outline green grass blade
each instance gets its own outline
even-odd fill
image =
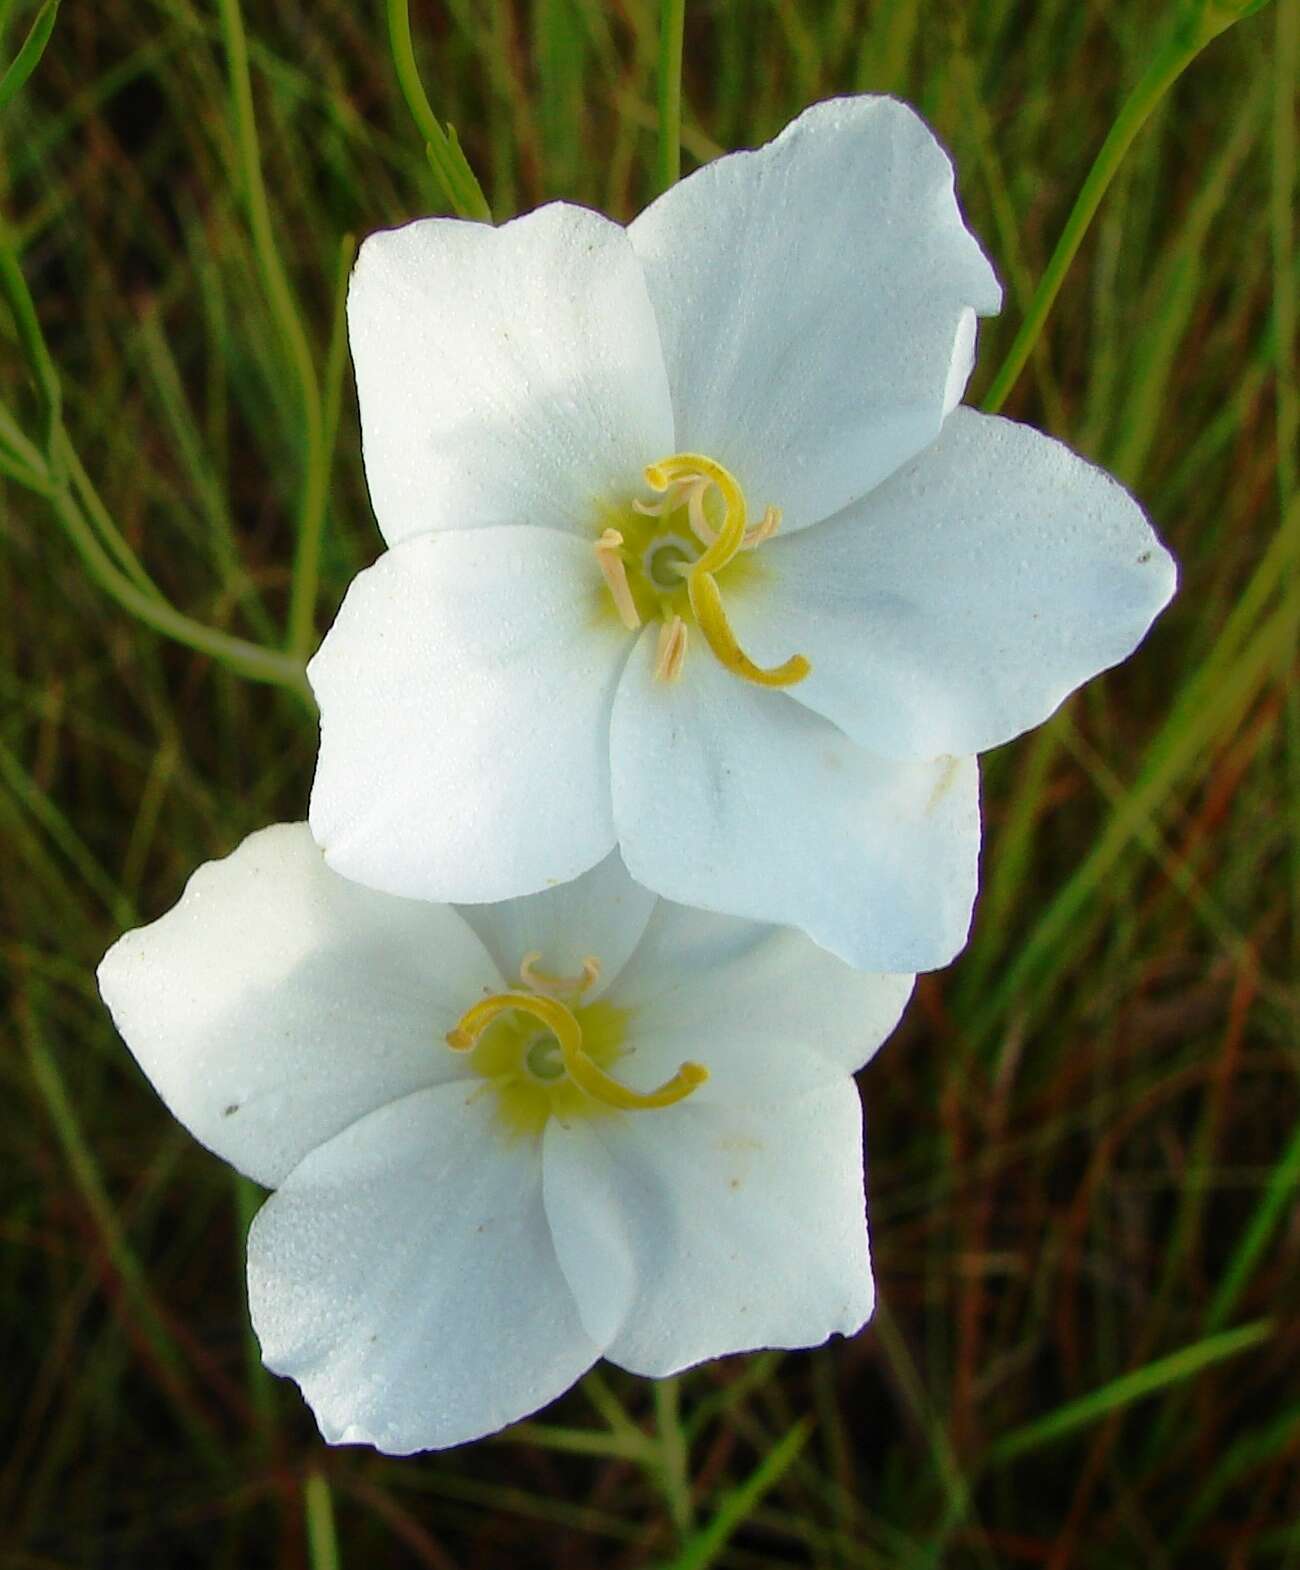
[[[426,143],[429,162],[452,211],[461,217],[491,223],[493,214],[481,187],[461,148],[453,126],[444,127],[434,114],[421,80],[415,59],[407,0],[386,0],[390,47],[400,89],[416,127]]]
[[[311,1570],[342,1570],[331,1491],[328,1482],[320,1472],[311,1472],[305,1480],[303,1491],[308,1544],[308,1559]]]
[[[681,125],[681,85],[685,16],[685,0],[661,0],[658,75],[658,112],[659,128],[657,182],[659,191],[667,190],[680,177]]]
[[[1097,155],[1078,196],[1016,338],[982,403],[986,413],[1000,410],[1036,344],[1071,265],[1101,203],[1139,132],[1201,50],[1236,18],[1225,20],[1220,25],[1190,26],[1181,14],[1123,105]]]
[[[249,71],[247,46],[239,0],[220,0],[220,13],[227,54],[232,110],[245,200],[257,263],[265,293],[299,390],[303,447],[301,489],[297,522],[299,553],[314,560],[326,509],[327,463],[324,447],[324,412],[313,353],[276,240],[262,168]],[[294,578],[286,640],[289,650],[305,660],[314,642],[314,580],[306,574]]]
[[[1240,1235],[1207,1310],[1205,1322],[1208,1329],[1216,1330],[1230,1317],[1265,1248],[1300,1190],[1300,1128],[1295,1134],[1271,1173],[1266,1188],[1249,1222]]]
[[[665,1570],[707,1570],[725,1549],[731,1538],[752,1514],[763,1497],[779,1480],[798,1457],[812,1432],[812,1421],[805,1418],[788,1431],[743,1483],[725,1494],[713,1516],[704,1528],[699,1531]]]
[[[40,321],[6,224],[0,218],[0,293],[9,305],[20,345],[36,386],[41,405],[43,429],[41,442],[46,469],[56,481],[62,464],[58,446],[62,419],[62,393],[59,377],[48,349]]]
[[[1203,1339],[1112,1381],[1080,1399],[1068,1403],[1043,1418],[1016,1429],[996,1440],[988,1454],[988,1465],[1002,1466],[1029,1452],[1056,1441],[1139,1400],[1175,1385],[1182,1384],[1209,1367],[1262,1344],[1273,1336],[1275,1327],[1272,1320],[1262,1320]]]
[[[19,52],[0,78],[0,111],[4,110],[26,83],[40,62],[52,34],[57,16],[60,0],[46,0],[33,22]]]

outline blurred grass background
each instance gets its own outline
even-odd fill
[[[368,509],[338,308],[348,237],[442,208],[439,189],[397,90],[381,0],[244,0],[172,0],[66,0],[38,71],[0,115],[0,207],[61,381],[63,438],[18,349],[24,326],[0,308],[0,399],[9,454],[0,483],[0,883],[5,991],[0,1232],[0,1563],[6,1570],[129,1567],[861,1566],[1234,1567],[1300,1565],[1297,1005],[1300,935],[1300,707],[1293,682],[1300,600],[1295,345],[1297,6],[1282,0],[1226,31],[1187,71],[1126,157],[1007,407],[1109,467],[1137,492],[1182,562],[1182,594],[1129,666],[1090,687],[1047,727],[987,759],[985,885],[971,948],[949,972],[925,979],[900,1035],[865,1074],[872,1225],[882,1310],[860,1338],[809,1354],[728,1359],[658,1388],[607,1370],[534,1422],[476,1448],[403,1462],[323,1447],[293,1387],[263,1375],[246,1326],[241,1240],[259,1197],[172,1124],[117,1039],[94,991],[93,966],[118,930],[170,907],[191,870],[269,820],[303,816],[316,738],[291,673],[379,543]],[[684,166],[769,137],[809,101],[842,91],[891,91],[917,104],[955,156],[965,209],[1009,288],[1004,319],[985,327],[974,402],[992,381],[1098,148],[1159,45],[1174,6],[1102,0],[698,0],[688,7],[683,96]],[[453,122],[498,218],[560,196],[627,218],[654,192],[658,6],[650,0],[416,0],[415,48],[436,113]],[[85,570],[88,536],[157,625],[164,601],[209,630],[276,648],[258,683],[130,618]],[[13,59],[37,7],[7,0],[1,61]]]

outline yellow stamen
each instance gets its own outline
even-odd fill
[[[746,510],[743,492],[734,477],[724,466],[701,454],[685,453],[671,456],[647,467],[644,471],[645,482],[654,490],[665,493],[675,481],[685,479],[710,481],[717,487],[723,500],[724,512],[722,525],[694,567],[696,571],[716,572],[732,560],[743,544],[746,524]]]
[[[664,1108],[684,1099],[709,1077],[707,1068],[691,1062],[683,1063],[675,1074],[655,1091],[643,1093],[627,1087],[600,1068],[584,1051],[581,1025],[571,1010],[557,999],[523,992],[511,992],[489,996],[467,1010],[445,1041],[455,1051],[470,1051],[493,1020],[512,1009],[537,1019],[555,1036],[567,1076],[592,1098],[613,1107],[628,1111]]]
[[[631,504],[635,511],[645,516],[662,517],[676,510],[688,501],[690,495],[704,483],[697,480],[685,480],[671,483],[659,500],[649,502],[634,498]]]
[[[582,975],[572,978],[559,977],[540,970],[536,967],[542,956],[540,951],[530,951],[524,955],[519,968],[520,981],[532,992],[554,996],[582,995],[597,983],[601,972],[600,960],[594,956],[586,956],[582,962]]]
[[[705,513],[704,500],[708,487],[707,480],[701,480],[689,489],[686,499],[689,520],[692,530],[703,544],[708,546],[717,538],[717,532],[710,524]],[[781,520],[781,510],[769,504],[758,526],[745,531],[741,546],[741,550],[754,550],[776,532]]]
[[[648,466],[643,473],[647,484],[657,492],[667,493],[684,482],[694,483],[687,505],[691,526],[706,547],[702,555],[684,571],[691,609],[710,650],[724,667],[743,679],[765,687],[787,687],[803,680],[812,668],[804,655],[795,655],[773,668],[758,667],[741,649],[729,621],[715,577],[745,547],[753,548],[774,533],[780,522],[780,511],[769,506],[754,531],[748,531],[745,499],[739,483],[724,466],[701,454],[681,453]],[[715,532],[705,516],[703,494],[709,483],[717,488],[724,504],[721,526]],[[661,632],[658,674],[664,663],[666,648],[665,635]]]
[[[776,533],[780,525],[782,514],[780,508],[770,505],[765,510],[763,517],[755,528],[749,530],[746,535],[743,548],[747,550],[755,549]]]
[[[663,623],[660,629],[654,679],[666,682],[676,681],[680,676],[686,652],[688,633],[686,625],[680,616],[674,614],[670,620]]]
[[[630,630],[639,629],[641,622],[629,584],[626,566],[620,554],[624,541],[622,535],[614,528],[607,528],[596,542],[594,547],[599,567],[623,624]]]
[[[766,687],[779,688],[793,685],[803,680],[812,667],[805,656],[796,653],[776,668],[764,668],[756,665],[741,649],[726,614],[716,581],[711,574],[692,574],[688,581],[690,603],[701,631],[711,651],[724,667],[751,683]]]
[[[696,536],[705,547],[712,545],[717,538],[717,534],[708,521],[705,510],[704,500],[708,487],[707,482],[701,481],[690,487],[686,497],[689,523]]]

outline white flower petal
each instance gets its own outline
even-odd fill
[[[781,692],[759,689],[729,674],[698,641],[692,641],[680,679],[668,684],[653,678],[656,633],[651,628],[627,664],[616,695],[612,729],[614,807],[622,854],[632,876],[679,903],[800,927],[817,943],[856,967],[901,974],[948,964],[965,940],[976,890],[979,837],[978,774],[974,758],[946,758],[927,763],[896,763],[859,749],[831,725]]]
[[[640,268],[624,229],[591,211],[556,203],[499,227],[448,219],[423,220],[366,239],[349,290],[348,312],[368,483],[380,528],[390,545],[432,529],[461,529],[497,524],[537,524],[591,534],[599,499],[627,495],[646,463],[673,449],[673,423],[658,332]]]
[[[720,158],[673,187],[636,220],[628,232],[643,263],[661,334],[673,401],[678,449],[703,452],[728,465],[745,489],[755,516],[770,503],[782,508],[787,533],[824,518],[866,492],[932,441],[971,364],[972,310],[986,315],[1000,307],[1000,291],[988,263],[961,220],[949,160],[922,121],[906,106],[885,98],[858,97],[815,104],[764,149]]]
[[[945,418],[960,404],[975,364],[978,332],[977,315],[973,309],[968,309],[963,312],[959,321],[943,401],[943,414]]]
[[[764,573],[747,580],[726,601],[741,643],[758,663],[782,659],[796,649],[810,658],[813,671],[791,694],[836,723],[863,746],[900,759],[982,751],[1044,721],[1077,686],[1131,654],[1174,591],[1176,568],[1133,500],[1117,483],[1055,441],[1019,424],[959,408],[931,449],[839,517],[791,539],[777,538],[762,547]]]
[[[565,977],[581,975],[584,961],[594,955],[600,962],[599,978],[586,995],[589,1001],[606,991],[640,941],[658,897],[631,878],[616,851],[595,867],[569,883],[520,898],[497,903],[458,906],[459,913],[480,938],[510,983],[517,981],[521,960],[530,953],[541,954],[536,967],[546,974]]]
[[[600,1350],[586,1335],[555,1255],[541,1197],[541,1165],[535,1141],[505,1141],[496,1125],[492,1097],[464,1083],[414,1094],[373,1114],[305,1158],[258,1214],[249,1237],[249,1295],[253,1321],[268,1368],[296,1379],[330,1443],[367,1443],[394,1455],[450,1446],[496,1431],[556,1398],[593,1363]]]
[[[704,1063],[711,1077],[692,1094],[692,1101],[755,1102],[800,1093],[859,1069],[885,1041],[898,1022],[913,988],[913,976],[873,974],[855,970],[793,930],[700,911],[661,899],[637,949],[610,992],[611,1003],[630,1011],[626,1054],[615,1067],[618,1078],[640,1091],[662,1084],[685,1059]]]
[[[589,1121],[577,1121],[567,1126],[552,1118],[543,1135],[543,1197],[558,1258],[574,1296],[585,1332],[603,1349],[615,1339],[631,1311],[638,1287],[637,1262],[624,1220],[612,1200],[611,1158]],[[697,1283],[697,1290],[712,1291],[711,1282]],[[636,1113],[632,1117],[652,1116],[656,1114]]]
[[[611,614],[591,545],[550,530],[516,527],[422,536],[388,552],[353,582],[334,625],[308,670],[321,710],[321,745],[310,810],[311,828],[335,870],[386,892],[450,901],[489,901],[529,893],[575,877],[603,858],[614,845],[608,766],[608,714],[630,636]]]
[[[860,1103],[852,1081],[845,1078],[802,1096],[759,1108],[682,1103],[669,1109],[581,1123],[547,1136],[544,1153],[546,1203],[557,1253],[586,1322],[605,1329],[622,1322],[605,1355],[634,1373],[662,1377],[711,1357],[759,1347],[801,1347],[819,1344],[833,1333],[852,1334],[869,1318],[874,1300],[866,1229]]]
[[[250,836],[231,856],[198,869],[175,907],[152,925],[126,934],[111,948],[98,969],[101,991],[127,1044],[172,1112],[202,1143],[263,1184],[275,1185],[313,1148],[388,1101],[465,1073],[464,1064],[440,1043],[470,1000],[500,985],[494,965],[476,937],[450,908],[379,896],[328,871],[305,823],[271,827]]]

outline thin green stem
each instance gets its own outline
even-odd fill
[[[23,434],[6,410],[0,407],[0,447],[5,447],[13,460],[3,465],[10,477],[46,498],[93,580],[133,616],[164,635],[219,660],[247,678],[284,686],[311,704],[302,658],[272,650],[204,625],[178,611],[164,599],[118,531],[79,460],[63,427],[59,378],[47,348],[37,314],[6,228],[0,219],[0,289],[9,304],[20,343],[37,384],[43,415],[45,454]]]
[[[657,186],[660,191],[668,190],[680,177],[681,124],[681,83],[685,13],[685,0],[661,0],[658,78],[658,110],[659,132],[657,169]]]
[[[1300,72],[1300,17],[1295,4],[1282,4],[1277,8],[1275,28],[1271,181],[1271,243],[1273,266],[1274,341],[1276,390],[1275,411],[1279,505],[1285,516],[1297,491],[1297,439],[1300,434],[1300,392],[1297,385],[1297,312],[1294,286],[1296,171],[1296,95]],[[1294,820],[1300,808],[1300,689],[1284,675],[1288,779],[1293,828],[1290,853],[1292,959],[1300,966],[1300,827]],[[1300,555],[1291,561],[1287,593],[1294,608],[1300,609]],[[1294,671],[1300,656],[1300,642],[1293,642],[1285,657],[1287,671]],[[1296,616],[1297,636],[1300,640],[1300,616]]]
[[[60,0],[46,0],[13,61],[0,78],[0,110],[5,109],[25,84],[41,60],[52,33]]]
[[[513,1425],[499,1436],[499,1442],[528,1444],[563,1453],[631,1460],[644,1464],[655,1459],[655,1446],[649,1437],[637,1431],[627,1435],[606,1430],[568,1428],[532,1422],[521,1422]]]
[[[1285,511],[1297,486],[1297,438],[1300,434],[1300,389],[1297,384],[1297,303],[1292,281],[1295,251],[1295,212],[1297,168],[1296,127],[1297,89],[1300,85],[1300,9],[1294,3],[1279,5],[1276,12],[1273,95],[1273,154],[1271,162],[1271,238],[1273,257],[1273,300],[1276,328],[1274,339],[1277,385],[1276,410],[1278,462],[1277,471],[1281,507]]]
[[[0,784],[7,788],[14,801],[39,824],[50,843],[54,844],[76,872],[82,883],[96,895],[116,926],[127,927],[138,924],[139,916],[131,900],[95,857],[50,794],[43,790],[4,741],[0,739]]]
[[[68,1094],[58,1063],[36,1026],[33,1012],[21,1004],[17,1013],[32,1078],[86,1209],[93,1219],[106,1254],[122,1286],[124,1296],[142,1337],[146,1340],[196,1449],[215,1470],[226,1465],[226,1457],[209,1420],[187,1397],[187,1372],[181,1353],[156,1304],[144,1272],[130,1246],[114,1204]]]
[[[57,475],[60,463],[58,438],[62,428],[62,399],[59,378],[48,350],[31,295],[5,224],[0,219],[0,289],[10,308],[19,342],[35,382],[42,413],[42,447],[50,473]]]
[[[62,446],[68,477],[84,515],[99,535],[108,553],[128,578],[143,591],[161,602],[164,597],[116,526],[65,430],[62,437]]]
[[[42,495],[49,495],[49,484],[43,470],[39,472],[30,468],[8,450],[0,446],[0,472],[25,488]]]
[[[1028,1452],[1049,1443],[1171,1385],[1181,1384],[1207,1367],[1261,1344],[1275,1333],[1273,1321],[1260,1320],[1203,1339],[1130,1372],[1043,1417],[1002,1436],[991,1447],[986,1458],[988,1466],[1001,1466]]]
[[[634,1444],[638,1441],[649,1443],[641,1430],[632,1420],[621,1402],[604,1378],[595,1368],[587,1373],[582,1382],[582,1391],[596,1411],[604,1420],[611,1431],[629,1444]]]
[[[694,1508],[690,1485],[688,1448],[680,1414],[680,1386],[677,1377],[656,1380],[654,1387],[654,1397],[659,1448],[657,1468],[671,1519],[680,1537],[687,1538],[694,1526]]]
[[[1300,1184],[1300,1130],[1297,1130],[1276,1165],[1249,1221],[1236,1240],[1232,1255],[1222,1273],[1204,1319],[1207,1332],[1219,1331],[1231,1315],[1265,1248],[1294,1203]]]
[[[43,458],[39,450],[22,431],[13,417],[4,406],[0,404],[0,447],[4,448],[11,459],[21,468],[37,478],[39,483],[31,488],[48,488],[48,479]]]
[[[434,114],[423,86],[415,59],[407,0],[387,0],[387,16],[392,57],[400,89],[416,127],[426,143],[430,164],[451,210],[461,217],[491,223],[491,210],[482,189],[459,144],[454,128],[449,124],[445,129]]]
[[[236,143],[255,258],[266,298],[297,381],[302,415],[303,469],[297,516],[298,555],[314,560],[318,551],[327,498],[328,462],[325,450],[325,425],[320,388],[312,352],[276,242],[261,164],[245,37],[239,0],[220,0],[220,16],[226,51]],[[315,576],[294,574],[286,644],[290,650],[304,657],[314,638]]]
[[[1207,1368],[1257,1346],[1271,1338],[1276,1329],[1272,1321],[1259,1320],[1201,1340],[1129,1372],[1040,1418],[1001,1436],[980,1459],[981,1473],[1006,1465],[1025,1454],[1056,1441],[1169,1387],[1181,1385]],[[966,1516],[974,1490],[971,1482],[966,1482],[959,1498],[952,1499],[929,1546],[928,1566],[942,1564],[947,1543]]]
[[[907,1342],[887,1310],[878,1305],[874,1321],[874,1330],[912,1413],[925,1435],[935,1471],[947,1500],[946,1522],[955,1523],[966,1518],[971,1506],[972,1488],[963,1470],[942,1417],[934,1408]],[[931,1556],[923,1562],[927,1570],[941,1563],[932,1544]],[[980,1553],[982,1563],[991,1563],[984,1548],[973,1545],[973,1550]]]
[[[355,237],[346,234],[340,243],[329,345],[325,368],[322,416],[320,506],[302,519],[297,538],[290,595],[288,647],[305,659],[316,642],[315,614],[320,572],[321,544],[326,513],[325,500],[336,441],[346,360],[346,301],[349,277],[356,250]]]
[[[1181,16],[1123,105],[1097,155],[1072,210],[1018,332],[984,400],[984,411],[995,414],[1002,406],[1033,351],[1064,280],[1102,200],[1134,140],[1174,84],[1207,43],[1235,19],[1190,26]]]
[[[303,1491],[308,1543],[308,1556],[311,1570],[342,1570],[330,1487],[324,1476],[318,1472],[313,1472],[306,1478]]]
[[[66,486],[51,492],[50,504],[92,579],[130,614],[154,630],[199,652],[213,657],[246,678],[285,687],[311,705],[303,662],[289,654],[266,648],[199,623],[138,586],[111,560]]]
[[[715,1513],[702,1530],[690,1540],[667,1570],[706,1570],[715,1563],[734,1534],[753,1513],[765,1495],[781,1478],[799,1456],[812,1430],[812,1419],[804,1418],[793,1427],[765,1454],[757,1467],[740,1485],[725,1492]]]

